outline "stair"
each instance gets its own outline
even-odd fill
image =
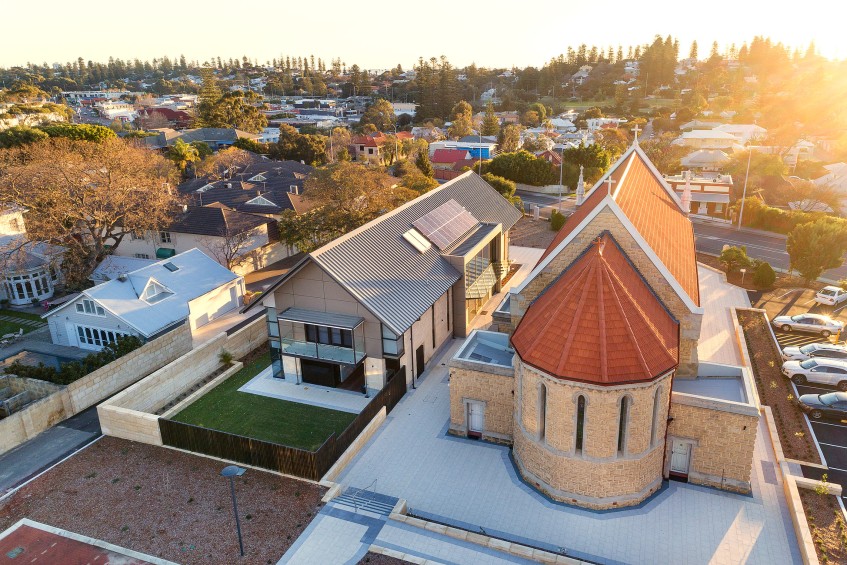
[[[355,512],[362,511],[366,511],[383,516],[389,516],[393,509],[398,499],[370,491],[350,487],[342,494],[331,501],[332,505],[343,507]]]

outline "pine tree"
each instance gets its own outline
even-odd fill
[[[422,173],[428,177],[434,177],[434,171],[429,158],[427,151],[420,151],[417,156],[415,163],[416,166]]]
[[[495,114],[493,103],[489,102],[486,108],[485,115],[482,123],[481,134],[487,136],[498,136],[500,131],[500,125],[499,120]]]

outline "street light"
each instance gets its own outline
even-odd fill
[[[752,149],[748,144],[748,161],[745,178],[743,189],[742,201],[739,213],[738,225],[737,229],[741,230],[742,224],[743,214],[746,197],[747,187],[748,180],[752,154]]]
[[[741,282],[742,286],[744,283],[744,279],[746,272],[746,268],[741,268],[740,270],[742,277]]]
[[[241,532],[240,528],[240,524],[234,487],[234,478],[243,475],[247,470],[235,465],[231,465],[226,467],[220,472],[220,476],[229,478],[231,490],[231,496],[235,518],[240,551],[240,555],[244,557],[244,552]]]

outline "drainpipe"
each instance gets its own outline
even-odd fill
[[[410,328],[410,371],[412,375],[412,388],[416,390],[416,359],[414,349],[414,331],[413,333],[414,322]]]

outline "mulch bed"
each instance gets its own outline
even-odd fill
[[[751,359],[755,381],[761,402],[771,408],[778,431],[783,451],[787,458],[814,463],[821,463],[811,432],[794,396],[794,392],[789,382],[781,372],[782,360],[770,334],[765,316],[759,312],[738,310],[738,321],[744,333]]]
[[[528,216],[523,216],[510,231],[510,244],[516,246],[538,248],[546,249],[556,236],[556,232],[550,230],[550,225],[549,221],[543,219],[535,220]]]
[[[236,480],[236,492],[245,550],[244,558],[238,556],[238,545],[228,483],[219,473],[226,463],[165,448],[136,443],[110,437],[105,437],[35,480],[0,505],[0,532],[24,517],[182,564],[276,563],[302,532],[319,509],[325,489],[317,485],[252,469]]]
[[[834,495],[820,494],[810,490],[800,489],[799,493],[812,535],[820,563],[847,563],[847,529],[841,509]]]
[[[366,564],[371,565],[405,565],[409,562],[403,560],[376,553],[368,552],[358,563],[358,565],[362,565]]]
[[[776,272],[776,279],[773,288],[810,288],[817,291],[827,285],[814,281],[808,285],[805,280],[797,276],[779,272]],[[726,273],[728,283],[753,291],[763,291],[752,284],[752,272],[747,272],[743,278],[743,285],[742,282],[742,276],[740,272]],[[697,252],[696,257],[698,262],[725,272],[723,264],[715,256]]]

